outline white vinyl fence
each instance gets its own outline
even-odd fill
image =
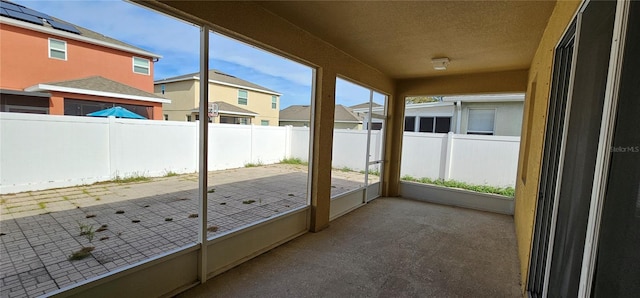
[[[198,125],[194,122],[152,121],[123,119],[5,113],[0,113],[0,194],[85,184],[133,176],[161,176],[170,172],[179,173],[196,172],[198,163]],[[402,175],[460,180],[465,182],[503,186],[515,184],[519,138],[415,133],[405,133],[403,149]],[[285,158],[298,158],[307,162],[309,154],[309,128],[293,127],[252,126],[223,124],[209,124],[209,171],[242,167],[249,163],[260,164],[276,163]],[[334,144],[319,144],[323,150],[333,148],[333,167],[360,171],[365,169],[367,131],[334,130]],[[371,161],[382,157],[383,134],[380,130],[371,133]]]

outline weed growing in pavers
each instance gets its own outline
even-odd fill
[[[66,201],[70,200],[69,199],[67,196],[63,196],[62,199]]]
[[[246,200],[241,202],[244,204],[251,204],[257,202],[254,200]]]
[[[82,189],[82,193],[87,195],[91,195],[90,194],[88,191],[89,190],[83,189]]]
[[[88,242],[92,242],[95,232],[93,229],[93,225],[88,225],[78,222],[78,224],[80,232],[79,236],[84,236],[90,241]]]
[[[212,188],[207,191],[209,193],[215,193],[215,188]]]
[[[220,205],[225,205],[228,203],[225,202],[221,202]]]
[[[96,201],[100,201],[102,199],[100,197],[96,197],[95,199]]]
[[[90,214],[85,216],[87,218],[93,218],[97,216],[94,214]]]
[[[168,222],[173,220],[173,218],[165,218],[165,222],[166,220]]]
[[[91,252],[96,248],[92,247],[84,247],[77,251],[72,253],[68,258],[68,260],[72,261],[75,260],[81,260],[91,255]]]
[[[46,203],[42,202],[39,202],[38,205],[40,209],[45,209],[46,207]]]
[[[0,204],[2,204],[2,205],[6,203],[6,199],[2,198],[4,199],[0,199]]]
[[[107,236],[103,237],[102,237],[98,240],[102,241],[107,240],[110,238]]]
[[[132,223],[138,223],[141,221],[139,220],[135,219],[137,220],[132,220]]]
[[[123,214],[126,212],[123,210],[118,210],[114,213],[117,214]]]
[[[214,232],[218,231],[219,228],[216,226],[211,226],[207,228],[207,231],[210,232]]]
[[[354,171],[350,168],[345,166],[346,167],[344,167],[340,169],[338,169],[342,172],[350,172]]]
[[[196,214],[191,214],[187,217],[190,218],[196,218],[200,215]]]

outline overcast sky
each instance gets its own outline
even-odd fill
[[[14,2],[133,45],[163,56],[155,65],[154,79],[161,79],[191,73],[198,71],[199,47],[199,28],[195,26],[126,2],[115,0],[12,0]],[[311,95],[312,69],[308,67],[218,34],[210,34],[210,59],[209,66],[240,78],[282,93],[281,100],[281,109],[295,104],[309,104]],[[339,79],[336,88],[336,103],[349,106],[365,102],[369,100],[369,90]],[[383,97],[377,94],[375,102],[383,104]]]

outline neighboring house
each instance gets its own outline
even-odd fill
[[[100,109],[119,105],[150,119],[162,119],[162,103],[170,102],[166,99],[153,94],[153,65],[161,56],[95,32],[14,3],[2,0],[0,11],[0,103],[0,111],[82,116]]]
[[[520,136],[522,127],[522,120],[525,94],[519,93],[515,94],[498,94],[476,95],[454,96],[446,96],[442,99],[444,103],[453,103],[455,106],[455,115],[453,116],[452,131],[461,134],[497,135],[504,136]]]
[[[404,131],[416,132],[443,133],[453,132],[459,134],[499,135],[504,136],[520,136],[521,130],[524,99],[524,94],[492,94],[484,95],[444,96],[442,101],[425,103],[409,104],[405,105],[405,116]],[[372,117],[372,130],[381,125],[382,121],[379,117]],[[353,110],[357,113],[366,115],[368,111],[368,105]],[[384,108],[380,106],[371,108],[373,113],[382,114]],[[366,121],[367,117],[362,117],[365,119],[364,128],[368,127]]]
[[[309,105],[293,105],[280,111],[280,126],[309,127],[311,109]],[[362,129],[363,119],[355,113],[349,108],[342,105],[335,105],[334,124],[334,129],[354,129],[358,130]]]
[[[264,87],[215,70],[209,70],[209,101],[210,105],[214,103],[218,105],[218,116],[210,117],[209,121],[215,123],[248,124],[278,126],[279,118],[279,99],[281,94],[277,92]],[[183,75],[155,81],[154,91],[156,95],[168,98],[172,101],[163,105],[164,119],[175,121],[195,121],[200,119],[199,110],[199,72]]]
[[[384,106],[374,102],[371,105],[373,113],[372,114],[373,116],[371,120],[371,130],[381,130],[383,126],[384,118],[385,120],[384,111]],[[355,114],[363,120],[362,129],[369,129],[369,120],[367,116],[369,112],[369,108],[370,104],[367,102],[355,105],[349,107]]]

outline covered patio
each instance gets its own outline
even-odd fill
[[[637,201],[640,189],[640,141],[637,129],[639,75],[640,1],[519,1],[319,2],[133,1],[142,6],[194,24],[200,28],[200,79],[207,81],[211,30],[313,68],[307,189],[303,206],[217,237],[209,237],[209,220],[216,220],[210,206],[207,169],[208,122],[199,121],[199,173],[197,181],[197,220],[190,228],[197,241],[47,294],[63,297],[112,297],[171,296],[186,292],[184,296],[345,296],[350,295],[419,296],[632,297],[640,291],[640,257],[636,248],[640,240]],[[405,97],[511,93],[526,93],[513,217],[407,200],[409,188],[414,199],[431,200],[425,187],[400,181]],[[375,92],[386,96],[382,158],[368,161],[364,167],[379,169],[380,179],[334,197],[336,173],[332,167],[336,101],[336,80],[340,78],[371,90],[371,104]],[[208,84],[201,84],[199,114],[207,113]]]

